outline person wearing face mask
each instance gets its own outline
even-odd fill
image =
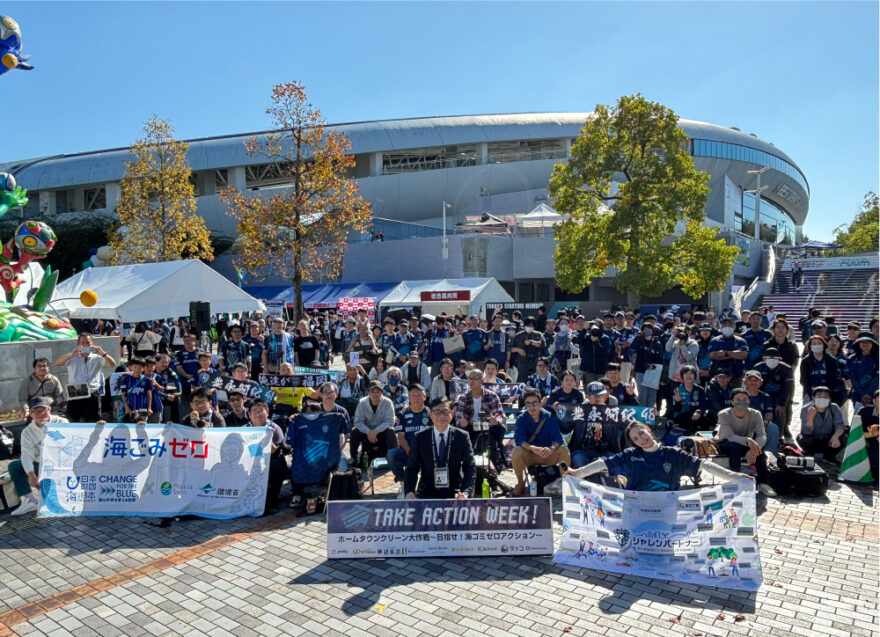
[[[650,428],[643,423],[633,422],[626,428],[623,439],[633,446],[607,458],[600,458],[581,468],[567,471],[566,475],[582,478],[607,470],[612,476],[622,476],[626,478],[626,489],[638,491],[677,491],[680,487],[681,478],[687,476],[695,481],[699,479],[701,470],[705,470],[712,475],[722,480],[730,481],[748,477],[720,466],[707,459],[697,457],[677,447],[661,445],[654,440]]]
[[[644,378],[645,372],[663,363],[663,346],[659,338],[655,338],[655,326],[648,320],[654,317],[646,317],[646,321],[642,326],[641,333],[635,337],[632,346],[632,354],[635,359],[633,369],[636,375],[640,406],[645,407],[654,407],[656,403],[657,389],[644,386]]]
[[[613,347],[611,340],[603,334],[603,329],[593,324],[588,323],[576,338],[580,349],[581,362],[580,367],[584,387],[602,376],[609,361]]]
[[[791,408],[794,391],[794,380],[791,367],[783,362],[776,348],[769,347],[762,352],[762,362],[757,364],[754,369],[762,376],[762,390],[769,396],[773,403],[774,421],[781,425],[783,436],[787,441],[792,439],[790,430]]]
[[[712,339],[710,344],[709,355],[713,363],[710,373],[714,375],[719,367],[726,367],[732,374],[732,384],[735,388],[740,385],[744,369],[744,362],[748,355],[748,345],[743,338],[734,334],[734,321],[730,316],[722,318],[721,335]]]
[[[535,320],[530,317],[525,320],[524,329],[514,336],[511,352],[519,355],[517,361],[517,378],[524,383],[536,371],[538,358],[542,355],[546,345],[542,334],[535,330]]]
[[[804,405],[801,411],[801,433],[797,439],[798,444],[803,450],[806,455],[822,454],[826,460],[835,464],[839,464],[836,458],[842,447],[841,439],[845,439],[846,430],[842,412],[839,407],[831,402],[831,390],[826,386],[816,386],[812,392],[812,401]]]
[[[732,406],[718,413],[718,431],[719,449],[728,456],[731,471],[739,472],[744,457],[748,465],[755,465],[757,480],[757,489],[769,497],[773,497],[777,494],[767,483],[768,474],[766,457],[763,450],[767,442],[767,437],[764,420],[760,412],[751,408],[749,394],[745,389],[734,389],[731,393]]]
[[[408,394],[407,389],[401,381],[401,373],[399,369],[393,367],[388,371],[387,378],[387,385],[384,387],[383,394],[392,401],[395,411],[398,412],[406,408],[408,401]]]
[[[831,388],[837,387],[840,377],[840,370],[838,361],[825,353],[827,345],[824,337],[815,335],[810,337],[807,343],[806,352],[801,360],[800,369],[800,382],[803,388],[803,396],[811,396],[815,387],[822,386]]]

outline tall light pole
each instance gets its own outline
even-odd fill
[[[447,209],[452,209],[452,204],[451,204],[444,200],[442,203],[442,223],[443,227],[442,234],[442,259],[447,260],[448,258],[448,242],[446,234],[446,223]]]
[[[754,235],[756,239],[760,240],[760,202],[761,192],[767,189],[767,186],[761,187],[761,175],[765,172],[770,169],[769,165],[757,170],[748,170],[747,173],[756,175],[757,182],[755,191],[747,190],[745,192],[750,193],[754,192],[755,196],[755,226]]]

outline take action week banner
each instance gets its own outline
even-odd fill
[[[565,476],[563,487],[563,534],[554,562],[599,570],[695,584],[754,591],[762,584],[762,572],[757,539],[754,481],[744,479],[711,487],[675,492],[629,491],[607,487]]]
[[[554,549],[550,498],[519,498],[515,500],[503,499],[369,501],[332,501],[327,503],[327,555],[329,559],[392,557],[471,557],[489,555],[551,555]]]
[[[165,517],[188,514],[221,519],[263,514],[268,477],[272,431],[269,427],[217,428],[199,429],[177,425],[91,424],[46,423],[39,475],[43,502],[39,516],[117,516],[121,515]]]

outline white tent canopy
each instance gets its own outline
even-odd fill
[[[379,307],[421,307],[423,313],[437,314],[444,313],[450,314],[457,313],[459,305],[467,314],[485,315],[485,304],[489,302],[513,302],[513,299],[494,278],[465,278],[463,279],[454,279],[407,281],[402,282],[384,297],[379,303]],[[434,296],[442,296],[442,293],[462,292],[469,291],[469,300],[455,299],[446,300],[442,299],[422,301],[422,293],[439,293]]]
[[[565,219],[553,208],[545,203],[541,203],[527,214],[519,215],[516,219],[518,227],[541,227],[552,226],[560,223]]]
[[[49,310],[70,318],[113,318],[127,322],[145,321],[161,318],[190,316],[189,304],[194,301],[209,302],[212,313],[235,313],[266,310],[264,304],[247,293],[199,260],[180,261],[88,268],[59,284],[56,289]],[[96,305],[85,308],[78,299],[84,290],[92,290],[99,296]]]

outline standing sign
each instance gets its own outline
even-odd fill
[[[375,297],[346,297],[339,299],[337,305],[338,311],[338,315],[344,319],[352,315],[356,315],[358,310],[363,309],[367,310],[367,318],[371,324],[375,322]]]
[[[108,516],[123,515],[168,517],[188,514],[220,519],[262,515],[266,495],[272,434],[270,427],[200,429],[178,425],[86,424],[46,423],[39,482],[44,501],[38,513],[43,516]]]
[[[493,555],[551,555],[554,547],[551,498],[520,498],[515,500],[503,499],[480,499],[458,500],[453,499],[364,501],[328,501],[327,536],[328,559],[392,557],[471,557]]]
[[[563,534],[554,562],[618,573],[734,589],[757,590],[762,582],[762,570],[757,539],[755,487],[753,481],[746,479],[705,488],[671,492],[630,491],[606,487],[565,476],[563,484]]]
[[[283,318],[283,312],[285,305],[283,300],[265,300],[266,310],[266,316],[271,317],[275,316]]]

